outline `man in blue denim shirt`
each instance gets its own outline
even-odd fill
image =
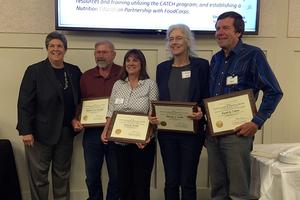
[[[254,135],[257,131],[272,114],[281,99],[283,94],[277,80],[270,67],[262,50],[257,47],[244,44],[241,39],[244,32],[244,21],[240,14],[233,12],[227,12],[220,15],[217,20],[215,37],[218,44],[222,49],[214,55],[211,61],[210,88],[210,95],[215,96],[248,89],[252,89],[255,97],[257,99],[259,91],[263,91],[263,98],[258,111],[251,121],[245,123],[235,128],[233,134],[223,136],[207,137],[208,160],[209,164],[211,183],[211,195],[212,199],[224,200],[231,199],[250,199],[249,194],[250,178],[251,174],[250,163],[250,154],[252,147]]]

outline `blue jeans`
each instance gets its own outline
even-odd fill
[[[83,143],[85,166],[86,178],[86,182],[88,190],[89,196],[88,200],[103,200],[103,194],[101,176],[101,171],[103,163],[104,156],[106,160],[109,178],[108,186],[107,191],[106,200],[118,200],[119,196],[118,182],[117,173],[117,167],[116,146],[114,143],[110,143],[107,145],[103,144],[100,138],[103,128],[86,128],[83,138],[82,145]]]
[[[159,131],[158,136],[165,174],[165,187],[164,191],[166,200],[196,200],[196,186],[197,170],[200,156],[201,152],[204,142],[204,136],[199,134],[177,133],[160,133]],[[181,199],[179,193],[179,189],[181,189]]]
[[[214,137],[208,136],[207,139],[208,162],[209,166],[209,172],[211,183],[211,196],[213,200],[225,200],[230,199],[237,200],[246,200],[250,199],[249,194],[250,180],[251,174],[250,157],[250,153],[252,149],[253,137],[248,137],[238,136],[234,134],[232,135]]]

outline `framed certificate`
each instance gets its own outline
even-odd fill
[[[85,127],[98,127],[105,126],[106,120],[106,116],[108,109],[109,97],[104,97],[102,98],[95,98],[83,99],[82,102],[82,106],[81,110],[80,119],[81,124]]]
[[[244,123],[251,121],[256,112],[257,112],[255,104],[255,100],[251,89],[241,91],[204,99],[204,101],[208,123],[209,132],[214,136],[216,136],[234,133],[234,129]]]
[[[113,141],[128,143],[142,143],[146,142],[149,137],[150,137],[151,127],[149,122],[148,115],[144,114],[135,113],[115,112],[114,111],[108,130],[108,140]]]
[[[162,101],[152,101],[152,114],[153,116],[157,116],[159,120],[159,122],[158,127],[157,125],[158,130],[164,130],[168,131],[177,132],[196,133],[197,129],[197,125],[198,121],[196,120],[192,120],[186,116],[193,114],[191,113],[196,112],[197,112],[197,103],[195,102],[182,102]]]

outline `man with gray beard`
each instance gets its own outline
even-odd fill
[[[115,145],[113,142],[106,145],[102,143],[100,136],[103,130],[103,127],[83,127],[79,120],[73,120],[72,123],[75,131],[80,131],[84,129],[84,134],[82,144],[83,144],[85,165],[86,180],[89,196],[89,200],[103,200],[103,194],[101,176],[102,165],[105,156],[108,171],[109,179],[107,191],[106,200],[118,200],[119,196],[117,178],[117,170],[115,150]],[[108,97],[111,95],[112,88],[114,84],[120,77],[121,66],[114,64],[114,61],[116,54],[114,45],[109,41],[98,41],[95,45],[94,55],[97,66],[86,71],[81,77],[80,83],[81,95],[83,99],[87,98]]]

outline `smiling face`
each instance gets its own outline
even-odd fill
[[[184,33],[181,29],[177,28],[174,28],[170,33],[168,38],[169,46],[170,49],[173,56],[187,55],[188,53],[188,46],[186,37]]]
[[[215,37],[218,44],[225,52],[227,54],[235,47],[239,40],[239,38],[241,35],[241,33],[236,32],[234,25],[234,19],[229,17],[222,19],[217,21],[216,26],[216,30]]]
[[[128,76],[134,75],[132,76],[137,76],[139,77],[141,70],[141,62],[138,58],[133,55],[129,55],[125,61],[125,64],[126,70],[128,74]]]
[[[64,56],[66,52],[66,50],[62,41],[58,39],[52,39],[49,43],[47,47],[48,57],[49,61],[54,65],[59,66],[63,64]]]

